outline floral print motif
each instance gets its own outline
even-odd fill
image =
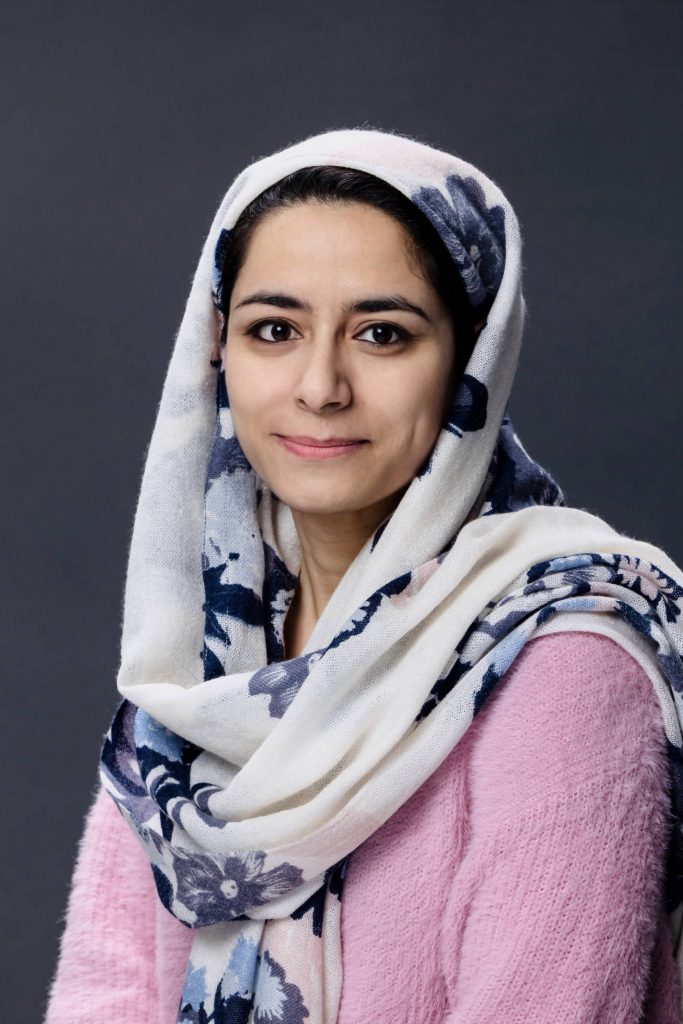
[[[258,981],[254,1001],[254,1024],[269,1024],[273,1021],[282,1021],[288,1024],[304,1024],[304,1019],[310,1016],[308,1010],[304,1005],[302,995],[298,987],[286,981],[283,967],[265,949],[262,961],[262,968],[258,973]]]
[[[509,416],[504,415],[487,475],[487,483],[484,507],[480,514],[485,515],[516,511],[532,504],[543,505],[566,505],[565,498],[560,487],[547,471],[530,457],[515,432]]]
[[[281,719],[308,675],[311,668],[322,652],[317,651],[310,654],[304,654],[288,660],[285,667],[282,663],[269,664],[255,672],[249,682],[249,693],[254,694],[265,694],[269,696],[268,710],[270,715]]]
[[[486,309],[498,289],[502,277],[505,255],[505,229],[503,208],[498,205],[488,206],[481,185],[472,177],[465,177],[454,172],[446,177],[444,190],[434,187],[421,187],[412,194],[411,199],[429,218],[438,230],[458,268],[472,306],[478,310]]]
[[[266,948],[262,956],[257,953],[255,944],[239,939],[212,1000],[205,981],[205,968],[196,968],[190,959],[187,967],[183,991],[180,1002],[177,1024],[247,1024],[252,1021],[256,1024],[303,1024],[310,1015],[299,988],[286,980],[285,971]]]
[[[280,895],[289,891],[302,881],[301,869],[285,863],[271,870],[263,870],[265,855],[262,851],[249,851],[240,856],[225,856],[191,853],[180,850],[176,851],[178,883],[176,898],[196,915],[196,923],[204,927],[220,921],[231,920],[252,911]]]

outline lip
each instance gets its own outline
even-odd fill
[[[328,438],[324,439],[305,436],[297,436],[275,435],[278,441],[288,450],[301,457],[308,459],[324,459],[347,455],[361,448],[363,444],[368,443],[363,439],[337,438]]]

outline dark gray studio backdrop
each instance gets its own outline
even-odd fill
[[[6,944],[2,1019],[40,1021],[82,820],[94,789],[100,747],[118,698],[115,686],[125,562],[139,480],[171,347],[210,220],[228,185],[246,163],[316,131],[363,124],[410,133],[475,162],[501,185],[522,221],[529,319],[510,410],[517,430],[528,451],[551,471],[572,503],[597,513],[621,530],[655,542],[683,565],[681,467],[680,317],[682,136],[681,2],[458,2],[309,4],[263,2],[41,3],[3,6],[2,83],[4,160],[2,172],[3,460],[5,682],[3,900]]]

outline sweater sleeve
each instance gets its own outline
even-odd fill
[[[469,788],[471,829],[467,850],[450,893],[439,939],[449,1008],[444,1024],[523,1024],[637,1024],[676,1024],[679,1020],[679,987],[663,907],[663,886],[670,818],[667,764],[661,710],[651,682],[639,664],[617,643],[595,633],[562,633],[529,641],[476,720]]]
[[[100,785],[88,810],[78,847],[55,974],[51,981],[44,1024],[90,1024],[94,1022],[119,1021],[129,1024],[150,1024],[159,1020],[155,974],[155,932],[154,901],[157,897],[149,863],[130,828],[106,790]]]

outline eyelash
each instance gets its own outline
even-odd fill
[[[389,348],[411,339],[412,335],[404,329],[390,323],[379,321],[366,327],[362,333],[377,327],[387,327],[399,336],[393,341],[387,342],[379,342],[367,341],[370,345],[376,348]],[[272,318],[260,321],[251,326],[245,333],[250,337],[267,345],[277,345],[284,344],[291,340],[290,338],[278,340],[266,339],[259,336],[258,331],[266,325],[283,325],[291,329],[291,325],[285,321],[277,318]]]

